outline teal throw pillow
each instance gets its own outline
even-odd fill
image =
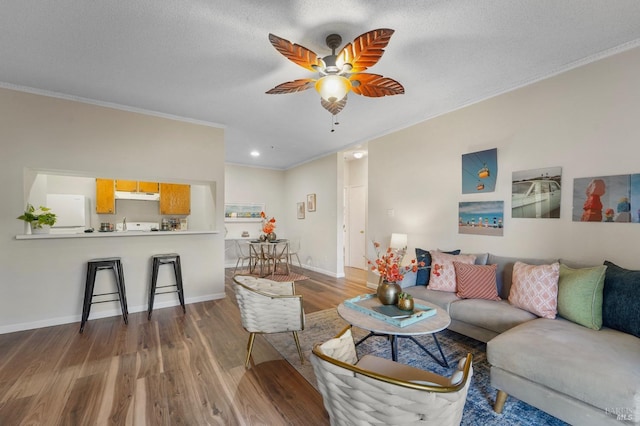
[[[604,263],[607,267],[604,286],[603,297],[603,325],[607,327],[640,337],[640,271],[629,270],[618,266],[611,262],[605,261]]]
[[[560,265],[558,288],[558,314],[566,319],[581,325],[598,331],[602,326],[603,290],[607,266],[600,266],[588,268],[573,269],[563,264]]]

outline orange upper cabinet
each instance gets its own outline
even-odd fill
[[[115,188],[113,179],[106,179],[96,178],[96,213],[101,214],[115,214]]]
[[[116,191],[134,192],[153,193],[159,193],[159,183],[157,182],[131,181],[133,180],[115,180],[115,187]]]
[[[137,190],[137,185],[138,185],[137,181],[127,180],[121,180],[119,179],[115,181],[115,188],[117,191],[136,192]]]
[[[148,193],[158,193],[159,191],[159,183],[157,182],[149,182],[139,181],[138,184],[138,190],[139,192]]]
[[[159,204],[160,208],[160,214],[165,215],[190,215],[190,185],[165,183],[160,183],[160,200]]]

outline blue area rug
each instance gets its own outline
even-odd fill
[[[413,342],[407,339],[400,339],[398,343],[398,362],[410,365],[445,376],[450,376],[457,361],[468,353],[472,353],[474,358],[474,372],[462,419],[462,425],[540,425],[561,426],[567,424],[550,415],[510,396],[507,400],[502,414],[497,414],[492,410],[497,390],[490,385],[490,366],[486,359],[486,344],[448,330],[436,334],[451,368],[446,368],[441,366],[425,353]],[[340,318],[334,308],[305,315],[306,323],[305,330],[299,333],[302,348],[307,361],[301,365],[291,333],[281,333],[264,336],[287,361],[317,389],[317,385],[310,360],[311,349],[314,345],[325,341],[334,336],[348,324]],[[391,359],[391,347],[386,337],[371,337],[357,347],[358,357],[369,354]],[[416,336],[417,340],[433,353],[439,355],[437,348],[431,335]],[[365,336],[368,332],[354,327],[353,334],[356,341]]]

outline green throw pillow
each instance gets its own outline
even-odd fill
[[[602,326],[603,289],[606,269],[605,265],[590,268],[572,269],[561,263],[560,267],[558,287],[558,314],[563,317],[573,322],[598,331]]]

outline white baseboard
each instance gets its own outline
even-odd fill
[[[308,265],[303,265],[303,269],[307,269],[316,272],[336,278],[343,278],[346,276],[345,275],[344,271],[336,273],[336,272],[326,270]]]
[[[79,323],[82,317],[81,314],[74,315],[47,319],[37,321],[0,326],[0,334],[5,334],[15,332],[73,323]],[[194,297],[185,299],[185,305],[205,301],[222,299],[226,297],[225,293],[217,293]],[[117,308],[101,311],[90,314],[89,320],[97,319],[115,316],[121,316],[120,307]],[[154,304],[154,310],[180,305],[177,297],[175,300],[163,301],[156,301]],[[144,305],[128,306],[129,313],[147,311],[148,305]]]

